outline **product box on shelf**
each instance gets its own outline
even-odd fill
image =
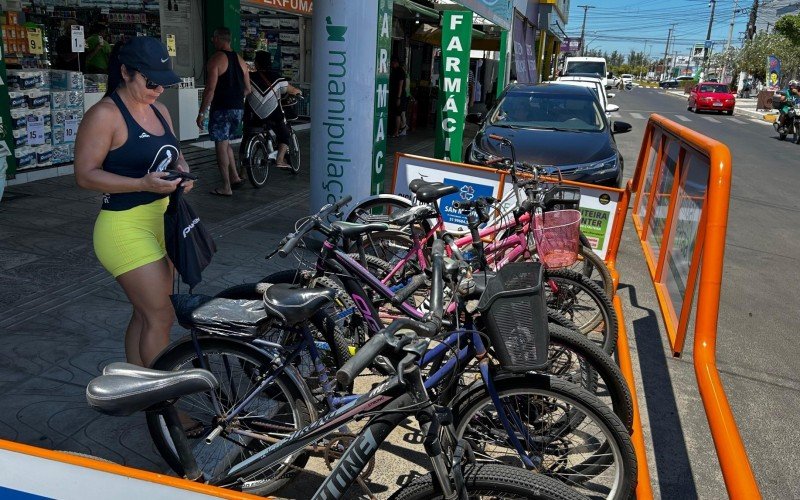
[[[54,145],[52,151],[52,155],[51,160],[53,164],[59,164],[72,162],[74,157],[74,144],[64,144],[62,145]]]
[[[27,109],[27,97],[23,92],[9,91],[10,103],[10,109],[20,109],[24,108]]]
[[[18,130],[23,129],[27,127],[27,110],[23,109],[13,109],[10,111],[11,119],[10,125],[12,130]]]
[[[51,90],[82,91],[84,87],[84,83],[83,74],[79,72],[68,71],[64,70],[50,70],[50,86]]]
[[[20,170],[26,168],[30,168],[36,166],[36,153],[32,148],[28,147],[20,147],[16,148],[14,154],[17,165],[17,169]]]
[[[53,147],[49,145],[45,145],[34,148],[34,150],[36,157],[36,162],[37,166],[48,166],[52,164],[53,152]]]
[[[46,87],[47,81],[44,77],[45,71],[29,70],[7,70],[8,85],[11,89],[18,90],[27,90]]]
[[[79,108],[83,108],[84,95],[83,91],[52,91],[51,96],[52,108],[54,109],[73,108],[71,107]]]
[[[31,90],[25,92],[28,109],[50,108],[51,100],[51,95],[49,91],[35,90]]]
[[[290,18],[279,18],[279,27],[282,29],[292,29],[297,30],[299,25],[299,20]]]

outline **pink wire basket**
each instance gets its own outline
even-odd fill
[[[570,266],[577,261],[579,245],[581,213],[577,210],[558,210],[536,215],[533,232],[537,247],[537,251],[540,261],[548,268],[557,268]]]

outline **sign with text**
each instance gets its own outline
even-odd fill
[[[375,144],[379,131],[374,131],[378,67],[381,55],[378,46],[379,40],[385,45],[386,33],[380,34],[379,29],[387,28],[391,37],[391,18],[379,17],[379,12],[391,12],[393,4],[372,0],[315,0],[312,22],[314,36],[312,53],[314,98],[311,102],[311,150],[315,152],[311,157],[311,206],[318,208],[350,194],[355,201],[367,197],[382,180],[378,178],[376,162],[381,157]]]
[[[64,143],[74,143],[76,138],[77,133],[80,119],[75,118],[65,120],[64,127]]]
[[[27,35],[29,54],[43,54],[44,52],[42,31],[38,28],[27,28]]]
[[[525,49],[525,21],[521,15],[514,15],[514,24],[512,32],[513,46],[513,54],[515,65],[515,71],[516,81],[520,83],[527,83],[531,81],[529,76],[527,55]]]
[[[268,7],[273,9],[307,16],[311,16],[313,9],[313,0],[242,0],[241,3]]]
[[[81,53],[85,52],[85,45],[84,26],[74,25],[71,28],[71,51],[74,53]]]
[[[412,194],[408,187],[409,182],[416,179],[422,179],[428,182],[439,182],[458,187],[458,192],[447,196],[439,200],[439,207],[442,214],[446,230],[454,233],[463,234],[468,231],[466,224],[466,216],[452,207],[453,201],[468,200],[483,196],[492,196],[500,199],[502,182],[505,176],[497,170],[429,158],[410,155],[398,155],[395,167],[395,175],[392,187],[392,192],[410,199]]]
[[[435,156],[445,160],[460,161],[462,156],[462,145],[467,102],[469,65],[472,25],[472,12],[462,11],[444,11],[442,21],[442,67],[439,83],[439,97],[437,105]]]
[[[380,0],[378,6],[375,79],[373,137],[371,185],[371,194],[377,194],[383,192],[386,162],[386,141],[388,122],[388,98],[394,99],[396,97],[390,95],[389,83],[390,65],[390,57],[392,37],[393,0]]]
[[[44,132],[44,115],[32,115],[27,115],[27,133],[28,137],[27,144],[31,146],[43,145],[45,143]]]

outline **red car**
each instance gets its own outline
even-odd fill
[[[732,115],[735,107],[735,95],[731,93],[729,87],[724,84],[712,82],[701,82],[693,88],[692,87],[688,101],[688,110],[696,112],[703,110],[725,112],[729,115]]]

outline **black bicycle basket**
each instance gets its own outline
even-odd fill
[[[540,369],[546,366],[548,355],[549,334],[546,303],[542,284],[543,278],[543,265],[537,262],[506,263],[489,282],[479,301],[478,308],[498,361],[504,369],[514,372],[523,372]]]
[[[299,100],[296,96],[288,95],[281,99],[281,106],[287,121],[293,121],[299,118]]]

